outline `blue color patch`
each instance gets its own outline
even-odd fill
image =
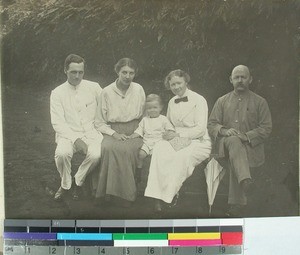
[[[98,234],[94,233],[57,233],[57,240],[112,240],[112,234],[110,233],[102,233]]]

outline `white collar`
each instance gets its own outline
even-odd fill
[[[81,87],[82,81],[80,82],[81,83],[76,86],[72,85],[67,81],[66,82],[68,87],[73,90],[77,90]]]

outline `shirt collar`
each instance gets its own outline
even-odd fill
[[[117,86],[117,82],[118,78],[114,83],[113,88],[114,91],[119,95],[124,98],[125,97],[126,97],[131,90],[132,86],[132,83],[130,84],[125,94],[125,95],[121,92]]]
[[[82,81],[81,82],[81,83],[76,86],[71,85],[68,81],[66,82],[68,86],[71,90],[75,90],[75,91],[79,89],[81,87]]]

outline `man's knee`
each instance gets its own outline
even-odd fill
[[[226,137],[224,141],[224,143],[227,148],[235,146],[233,147],[236,147],[242,146],[242,143],[239,137],[235,136],[228,136],[230,137]]]
[[[97,148],[91,149],[93,148],[89,148],[87,155],[88,158],[89,156],[90,160],[95,161],[95,162],[99,160],[101,156],[101,150],[99,145],[99,148],[95,149]]]
[[[239,137],[235,136],[231,136],[226,138],[225,137],[224,145],[226,149],[229,154],[228,156],[231,157],[240,157],[243,155],[245,155],[246,151],[245,147],[241,141]]]
[[[71,142],[70,144],[66,143],[60,143],[59,145],[58,143],[55,153],[55,158],[72,158],[73,154],[73,148]]]

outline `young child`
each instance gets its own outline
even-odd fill
[[[160,114],[163,108],[161,99],[158,95],[154,94],[149,94],[146,99],[146,115],[140,122],[138,127],[135,131],[130,137],[131,138],[143,137],[143,145],[139,152],[139,159],[138,163],[137,168],[142,168],[144,159],[149,155],[151,155],[154,146],[158,141],[162,140],[162,134],[166,131],[176,131],[166,116]]]

